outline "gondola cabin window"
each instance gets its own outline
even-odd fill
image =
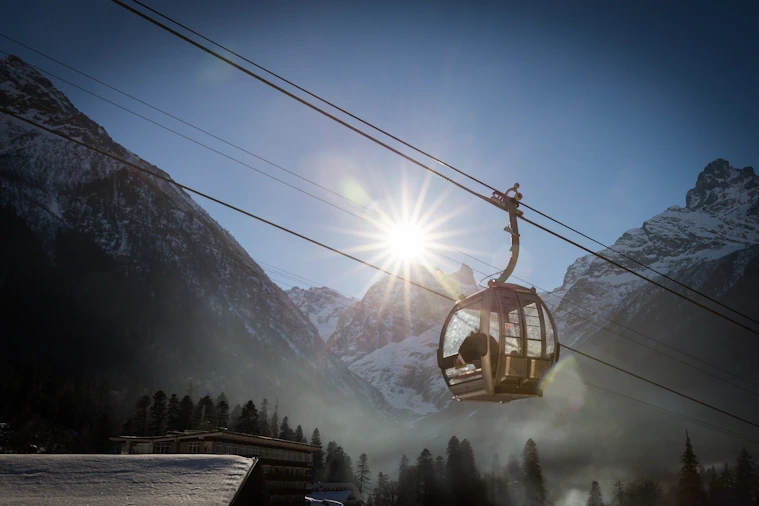
[[[541,319],[540,313],[536,302],[530,302],[524,309],[527,345],[527,356],[538,358],[542,356]]]
[[[457,354],[463,342],[469,335],[478,333],[480,325],[480,315],[481,301],[477,300],[465,307],[458,310],[451,318],[445,333],[443,357],[449,357]]]
[[[508,356],[520,356],[522,352],[521,325],[519,312],[519,308],[516,297],[513,293],[502,293],[500,296],[501,309],[504,321],[504,327],[503,331],[504,339],[504,354]]]

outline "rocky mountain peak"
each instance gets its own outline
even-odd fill
[[[285,292],[295,304],[309,319],[316,328],[321,338],[326,342],[335,331],[340,315],[356,301],[352,298],[345,296],[333,289],[326,287],[312,287],[305,289],[298,287],[293,287]]]
[[[38,121],[47,119],[52,121],[49,126],[60,126],[72,123],[83,127],[86,119],[90,126],[96,125],[80,113],[64,94],[57,90],[53,84],[33,67],[14,55],[10,55],[0,60],[0,106],[5,107],[17,113],[29,115],[31,119]]]
[[[19,356],[32,357],[40,350],[57,365],[79,371],[105,371],[120,387],[141,391],[147,387],[180,388],[188,382],[242,399],[274,392],[295,392],[328,406],[350,402],[351,418],[367,413],[365,420],[397,416],[378,390],[357,377],[338,358],[326,352],[314,325],[266,274],[234,238],[182,189],[0,112],[0,229],[5,240],[0,262],[0,299],[14,303],[0,327],[0,334],[11,336]],[[49,80],[17,57],[0,58],[0,107],[168,178],[167,174],[116,143],[101,127],[77,109]],[[328,409],[308,415],[322,418],[313,424],[339,424]],[[298,403],[289,413],[305,419],[306,404]],[[26,315],[39,315],[44,317],[26,319]]]
[[[137,164],[166,178],[171,178],[168,174],[155,166],[146,162],[113,140],[108,134],[105,129],[76,108],[66,95],[57,89],[54,84],[33,67],[15,55],[0,58],[0,109],[7,109],[28,119],[81,141],[87,144],[109,152],[132,163]],[[44,133],[34,128],[27,130],[27,125],[20,125],[22,131],[28,131],[37,137]],[[102,169],[106,174],[116,168],[115,164],[105,163]],[[177,188],[167,187],[170,192],[177,193]],[[11,118],[0,113],[0,119]],[[85,174],[87,170],[78,170],[78,174]]]
[[[755,214],[759,211],[757,204],[759,200],[759,178],[752,167],[747,167],[740,169],[732,167],[726,159],[717,159],[709,163],[699,175],[695,187],[687,192],[686,199],[686,207],[690,210],[702,210],[715,214],[733,213],[738,210],[740,215]]]
[[[463,285],[476,285],[472,268],[467,265],[468,264],[463,263],[457,272],[456,272],[450,276],[456,280]]]

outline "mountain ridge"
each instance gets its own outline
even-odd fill
[[[744,273],[739,265],[748,266],[754,258],[754,245],[759,243],[759,179],[752,168],[736,169],[723,159],[715,159],[699,172],[695,186],[686,193],[687,207],[672,206],[643,223],[641,227],[625,231],[610,247],[676,279],[680,277],[700,289],[710,282],[711,296],[718,296],[728,291]],[[451,305],[437,310],[424,309],[411,312],[402,305],[409,302],[400,293],[388,289],[389,281],[380,281],[369,289],[364,297],[338,317],[342,321],[331,338],[332,350],[345,361],[354,372],[379,388],[395,407],[406,407],[423,417],[447,408],[451,399],[437,369],[436,354],[440,329]],[[552,306],[562,342],[574,346],[584,343],[610,323],[609,319],[628,324],[651,299],[650,284],[589,254],[580,257],[569,266],[561,286],[542,296]],[[708,273],[720,270],[721,260],[734,254],[742,259],[722,283],[715,282]],[[462,263],[461,269],[445,278],[463,282],[465,295],[477,290],[471,268]],[[658,276],[609,249],[600,253],[646,276]],[[396,320],[408,319],[401,332],[388,332]],[[596,315],[578,314],[578,306],[591,309]],[[441,287],[440,280],[426,278],[424,283]],[[415,287],[408,287],[411,299],[416,297]],[[461,293],[449,288],[451,295]]]
[[[138,391],[156,384],[180,391],[188,382],[244,400],[282,393],[292,399],[290,414],[348,429],[337,413],[317,409],[318,401],[351,408],[358,417],[379,425],[403,418],[403,413],[390,407],[376,389],[352,373],[341,361],[326,351],[314,325],[226,230],[184,191],[169,183],[123,166],[113,160],[28,125],[12,117],[0,114],[0,219],[16,235],[8,237],[15,248],[2,254],[0,296],[5,303],[4,330],[14,340],[14,349],[29,360],[41,354],[63,367],[97,368],[99,364],[89,361],[96,349],[118,350],[108,359],[114,383]],[[170,179],[170,175],[116,143],[104,129],[78,110],[54,85],[17,57],[0,58],[0,106]],[[42,308],[35,300],[65,308],[55,315],[61,321],[57,330],[32,316]],[[43,271],[46,277],[38,290],[24,282],[24,277]],[[45,251],[43,256],[29,256],[32,251]],[[98,323],[88,330],[86,320]]]

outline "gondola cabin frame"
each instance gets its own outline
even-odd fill
[[[550,371],[559,358],[560,346],[555,324],[552,315],[534,289],[530,289],[514,284],[491,281],[487,288],[456,303],[447,318],[441,332],[438,354],[438,364],[448,387],[456,400],[472,400],[503,403],[519,399],[542,396]],[[486,334],[481,329],[489,329]]]

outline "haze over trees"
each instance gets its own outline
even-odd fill
[[[355,484],[367,499],[367,506],[462,506],[473,504],[488,506],[545,506],[553,503],[549,497],[563,494],[562,490],[552,490],[544,473],[538,444],[531,438],[526,441],[519,456],[510,455],[505,462],[497,453],[479,461],[469,440],[451,436],[443,453],[437,455],[424,447],[414,459],[405,454],[399,458],[397,470],[371,470],[370,456],[363,452],[355,463],[340,443],[331,440],[324,447],[319,429],[314,429],[308,439],[300,423],[293,430],[289,416],[280,413],[278,401],[270,415],[268,400],[262,399],[259,410],[252,399],[229,409],[229,401],[223,393],[214,399],[209,393],[194,402],[191,392],[183,396],[158,390],[152,395],[142,395],[133,403],[131,413],[121,424],[116,424],[108,414],[101,412],[89,435],[91,442],[82,447],[88,452],[106,452],[109,448],[108,437],[121,434],[142,436],[161,435],[169,431],[225,428],[229,430],[268,437],[277,436],[294,442],[307,442],[320,448],[313,455],[313,481]],[[591,476],[585,506],[732,506],[757,506],[759,502],[759,479],[752,455],[744,447],[733,461],[703,469],[690,435],[686,432],[684,450],[680,456],[677,483],[661,483],[641,477],[606,485],[608,496],[603,491],[603,485]],[[30,437],[26,431],[15,434],[4,428],[0,435],[0,445],[19,451],[40,451],[33,447],[18,445],[18,437]]]

